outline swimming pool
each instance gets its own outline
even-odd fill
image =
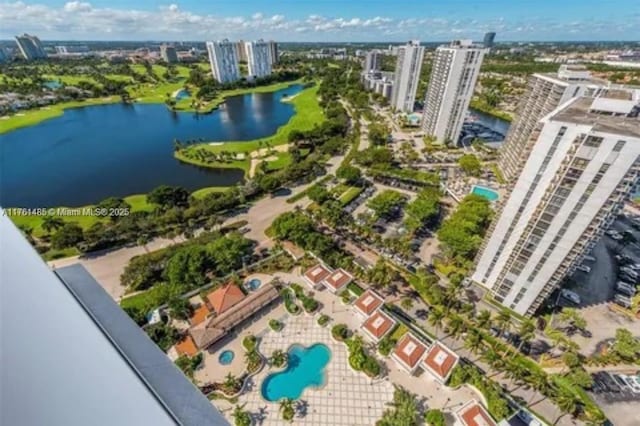
[[[477,185],[475,185],[472,190],[472,193],[483,197],[487,199],[492,202],[498,200],[499,196],[499,194],[495,191],[489,188]]]
[[[306,348],[300,345],[293,345],[288,352],[288,361],[287,368],[283,371],[271,374],[263,381],[261,388],[262,397],[266,400],[272,402],[276,402],[283,398],[298,399],[307,387],[319,387],[325,384],[325,375],[324,370],[331,357],[331,351],[325,344],[318,343]]]
[[[245,285],[244,285],[246,290],[253,291],[257,290],[260,286],[261,284],[261,280],[256,278],[253,278],[245,283]]]
[[[186,99],[190,97],[190,93],[185,89],[181,89],[175,94],[174,98],[177,100],[179,100]]]
[[[229,365],[233,360],[235,356],[233,351],[229,350],[225,350],[219,355],[218,360],[221,365]]]

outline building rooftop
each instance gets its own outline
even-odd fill
[[[434,375],[442,382],[446,381],[459,360],[458,355],[443,344],[438,341],[435,341],[428,350],[426,355],[422,363],[428,371]]]
[[[595,131],[625,135],[633,137],[640,138],[640,117],[637,115],[640,110],[640,101],[636,99],[632,101],[616,98],[610,98],[605,96],[597,98],[582,97],[576,99],[567,105],[561,107],[549,116],[551,120],[586,125],[591,125]],[[631,107],[631,103],[635,103],[636,107]],[[616,96],[620,96],[616,91]]]
[[[211,313],[211,311],[205,303],[203,303],[193,311],[192,315],[189,320],[191,326],[194,326],[203,322],[204,322]]]
[[[397,322],[389,317],[389,316],[378,310],[363,323],[363,328],[372,336],[377,340],[381,339],[385,335],[393,328],[396,323]]]
[[[340,289],[351,282],[354,278],[348,272],[340,268],[336,270],[327,277],[324,281],[326,284],[328,286],[335,291]]]
[[[245,294],[242,291],[239,286],[229,283],[208,294],[207,296],[207,300],[215,312],[219,315],[223,313],[238,303],[245,298]]]
[[[367,316],[369,316],[375,312],[384,302],[384,298],[376,293],[374,290],[368,289],[357,299],[354,305],[358,310]]]
[[[407,366],[409,369],[413,370],[418,365],[427,349],[427,346],[410,333],[406,333],[397,345],[394,351],[394,356]]]
[[[455,414],[463,426],[496,426],[496,423],[481,404],[475,400],[471,400],[458,409]]]
[[[193,339],[190,335],[186,335],[182,340],[175,345],[176,350],[179,355],[184,355],[189,357],[193,357],[198,353],[198,349]]]
[[[318,284],[331,274],[331,271],[327,267],[322,264],[318,264],[308,269],[304,274],[305,278],[314,284]]]
[[[206,398],[130,318],[122,310],[87,271],[79,264],[51,271],[7,217],[0,214],[0,321],[2,325],[2,364],[5,368],[0,373],[0,425],[74,425],[78,424],[109,425],[151,424],[158,425],[224,425],[229,424]],[[33,392],[38,389],[50,390],[44,399]]]

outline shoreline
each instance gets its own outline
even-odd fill
[[[91,106],[115,104],[123,101],[120,96],[114,95],[108,97],[90,98],[85,100],[65,102],[40,107],[27,110],[21,110],[15,114],[0,117],[0,135],[31,126],[37,125],[50,119],[62,116],[67,109],[81,108]],[[223,92],[214,99],[205,104],[198,110],[190,106],[190,102],[196,98],[187,98],[179,101],[174,111],[191,113],[208,114],[215,110],[230,97],[256,93],[267,93],[281,90],[296,84],[302,84],[301,78],[291,81],[274,83],[269,85],[228,90]],[[163,104],[164,100],[159,99],[157,94],[153,93],[143,94],[132,91],[130,104]],[[181,85],[176,90],[181,90],[185,87],[183,82],[168,84]],[[189,105],[181,108],[180,103]],[[152,90],[159,90],[158,86]]]

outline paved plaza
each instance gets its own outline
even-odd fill
[[[387,407],[386,403],[393,399],[393,385],[385,379],[372,380],[362,373],[358,373],[350,369],[347,359],[347,349],[344,344],[333,341],[330,334],[330,327],[324,328],[317,325],[316,318],[303,314],[296,317],[283,315],[281,319],[286,325],[281,332],[274,332],[267,328],[256,335],[261,338],[260,351],[267,356],[279,349],[286,351],[292,344],[297,343],[307,347],[316,343],[325,343],[331,350],[331,359],[325,369],[326,375],[325,385],[320,388],[307,388],[296,403],[296,413],[295,424],[321,425],[374,425]],[[251,413],[259,425],[283,425],[278,403],[266,402],[261,396],[260,387],[265,378],[276,370],[265,368],[249,384],[249,391],[239,397],[239,404],[246,404],[244,408]],[[215,401],[223,409],[230,407],[226,402]],[[230,416],[232,410],[225,410],[225,415]]]

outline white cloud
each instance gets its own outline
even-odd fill
[[[67,2],[63,7],[64,11],[73,13],[90,11],[92,8],[91,4],[86,2],[74,1],[70,1],[72,2]]]
[[[191,12],[180,8],[178,4],[173,3],[150,10],[143,10],[93,6],[90,2],[72,0],[59,7],[21,1],[4,3],[0,0],[0,37],[5,38],[24,32],[32,32],[44,38],[71,39],[111,39],[202,40],[227,38],[234,39],[241,38],[246,39],[269,38],[284,41],[357,41],[406,40],[412,38],[430,41],[436,40],[440,41],[458,37],[480,39],[485,31],[496,30],[500,40],[551,39],[555,38],[596,39],[602,36],[613,38],[640,38],[640,14],[630,14],[623,20],[612,22],[595,18],[562,22],[540,17],[530,17],[525,20],[509,20],[502,17],[481,21],[477,19],[464,19],[450,20],[435,16],[417,16],[411,12],[401,19],[378,16],[337,16],[331,17],[315,14],[300,18],[288,19],[282,14],[267,15],[257,12],[243,16],[224,16]]]

